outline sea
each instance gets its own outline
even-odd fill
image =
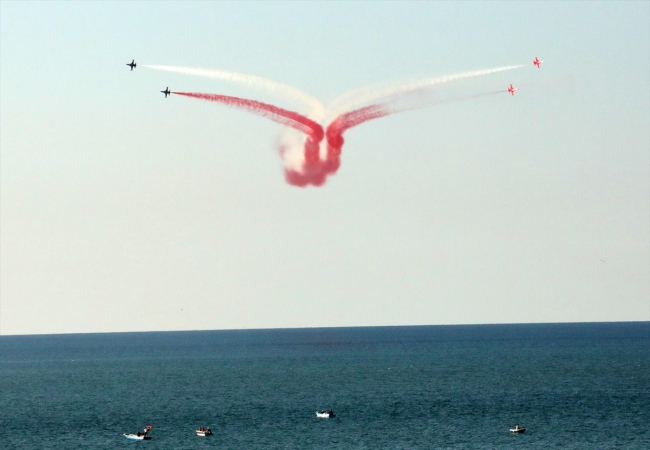
[[[327,328],[48,335],[0,336],[0,449],[17,449],[337,449],[650,449],[650,322],[590,323]],[[128,441],[123,433],[134,433],[151,424],[151,441]],[[198,437],[194,431],[200,427],[210,427],[214,436]],[[335,418],[316,418],[316,410],[334,410]],[[527,432],[514,435],[508,430],[517,424]]]

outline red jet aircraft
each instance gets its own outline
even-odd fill
[[[511,83],[507,90],[507,92],[514,96],[515,91],[519,90],[513,86]]]
[[[534,61],[533,59],[533,64],[538,67],[536,68],[541,68],[541,64],[545,61],[541,61],[537,58],[539,57],[535,57]]]

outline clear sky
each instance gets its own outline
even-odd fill
[[[650,2],[430,2],[264,2],[1,2],[0,7],[0,334],[339,326],[650,320]],[[520,91],[411,111],[369,122],[347,132],[340,171],[321,187],[296,188],[285,183],[276,144],[283,127],[263,118],[215,104],[158,93],[165,88],[245,96],[289,107],[285,99],[229,82],[145,69],[144,63],[234,70],[288,84],[326,102],[347,91],[386,80],[435,77],[514,64],[530,67],[456,84],[454,89],[492,90],[513,83]],[[545,61],[541,70],[531,66],[536,55]],[[131,73],[125,65],[134,57],[139,67]]]

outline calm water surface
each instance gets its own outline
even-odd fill
[[[221,449],[450,449],[593,448],[650,449],[650,322],[626,323],[394,327],[134,333],[0,337],[0,449],[76,449],[80,448]],[[151,442],[128,442],[121,434],[136,431],[153,424]],[[334,409],[337,419],[316,419],[316,409]],[[216,435],[206,438],[194,436],[195,428],[209,426]],[[517,423],[528,431],[516,436],[507,431]]]

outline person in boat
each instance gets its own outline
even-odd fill
[[[211,428],[207,428],[206,433],[208,434],[212,434],[211,430],[209,429]]]
[[[519,430],[520,429],[518,424],[515,425],[515,430]]]

